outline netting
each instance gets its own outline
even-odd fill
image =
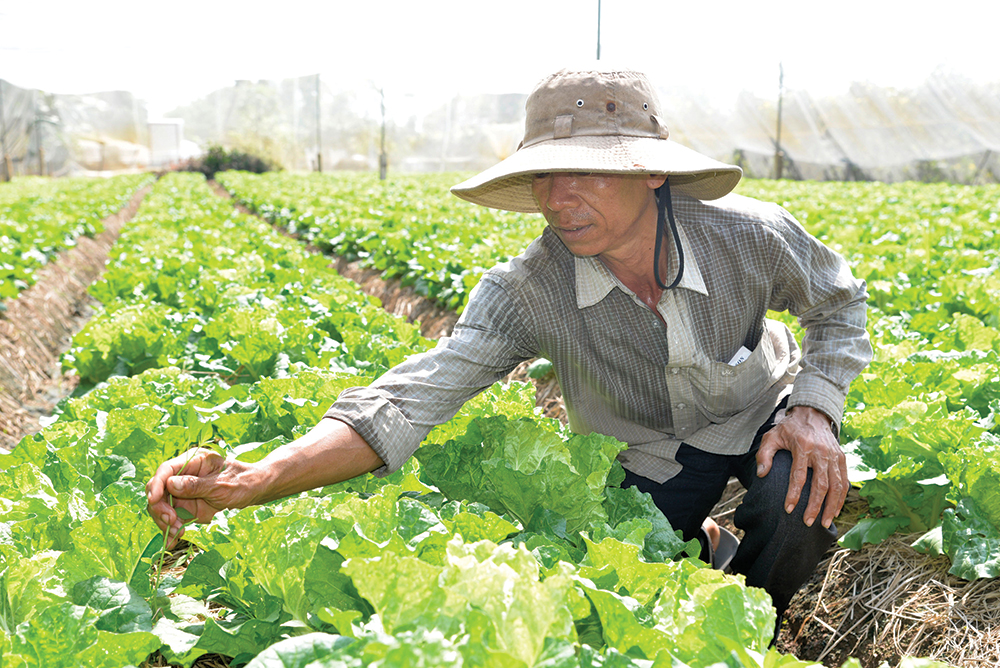
[[[1000,177],[1000,85],[981,85],[940,74],[930,77],[919,89],[900,91],[855,83],[844,95],[818,99],[801,90],[784,94],[781,121],[781,141],[778,145],[777,109],[774,103],[742,95],[732,113],[726,116],[691,107],[684,99],[669,99],[679,112],[675,139],[724,161],[728,155],[754,177],[777,176],[779,149],[781,158],[781,174],[789,178],[825,180],[948,181],[967,183],[997,182]]]
[[[21,88],[0,79],[0,145],[4,158],[0,167],[0,174],[10,176],[32,174],[64,175],[89,171],[117,171],[147,167],[149,163],[147,116],[145,106],[130,93],[123,91],[104,92],[87,95],[62,95]]]
[[[441,97],[385,94],[370,85],[350,85],[335,75],[314,75],[275,81],[239,81],[174,110],[166,123],[149,123],[144,104],[125,91],[84,96],[50,95],[1,83],[4,148],[14,174],[68,172],[170,166],[182,161],[184,141],[238,148],[272,158],[288,169],[379,169],[380,154],[387,153],[390,170],[409,171],[482,170],[513,152],[522,134],[526,92]],[[984,84],[937,72],[917,88],[902,90],[857,83],[842,95],[818,97],[804,90],[787,90],[779,101],[742,93],[726,106],[687,91],[660,89],[673,139],[717,159],[741,165],[749,176],[823,180],[944,181],[979,183],[1000,181],[1000,83]]]

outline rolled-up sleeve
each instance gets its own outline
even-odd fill
[[[375,471],[375,475],[384,476],[400,468],[434,427],[451,419],[468,400],[509,374],[517,365],[535,354],[525,327],[525,319],[503,285],[487,275],[470,296],[470,300],[451,336],[441,339],[433,350],[410,357],[367,386],[345,389],[324,416],[339,420],[354,428],[383,461],[384,466]]]
[[[802,343],[802,357],[789,400],[789,406],[804,405],[818,409],[830,417],[839,428],[850,383],[872,360],[872,349],[866,329],[867,293],[865,282],[854,277],[844,258],[807,233],[784,209],[783,243],[779,245],[775,265],[777,270],[770,308],[779,311],[787,310],[797,317],[805,332]]]

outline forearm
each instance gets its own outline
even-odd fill
[[[344,423],[334,419],[322,419],[315,427],[302,437],[272,452],[254,466],[249,473],[255,479],[253,485],[257,491],[253,503],[260,504],[353,478],[381,467],[384,463],[359,434]]]
[[[872,358],[872,349],[865,327],[866,318],[865,289],[863,282],[859,282],[854,295],[840,305],[826,304],[800,316],[800,322],[806,329],[803,345],[803,355],[788,406],[802,405],[811,406],[827,414],[839,426],[842,416],[844,403],[851,381],[865,368]]]

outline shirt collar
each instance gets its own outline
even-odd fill
[[[582,309],[596,304],[606,297],[614,287],[619,287],[628,294],[633,294],[603,263],[594,256],[585,257],[575,256],[575,263],[577,306]],[[684,273],[677,287],[687,289],[708,296],[708,292],[697,262],[683,228],[678,225],[678,232],[682,246],[685,250],[684,261]]]

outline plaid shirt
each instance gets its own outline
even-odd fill
[[[735,195],[710,202],[675,196],[674,209],[685,260],[683,279],[676,289],[664,291],[657,307],[662,321],[595,257],[574,257],[548,228],[522,255],[485,273],[450,337],[442,339],[434,350],[412,357],[365,388],[346,389],[326,415],[352,425],[386,464],[375,473],[383,475],[400,467],[434,426],[449,420],[468,399],[501,379],[523,360],[544,356],[552,361],[563,393],[572,430],[582,433],[594,431],[615,437],[630,446],[618,456],[625,469],[662,483],[681,471],[674,457],[681,442],[718,455],[747,453],[755,433],[787,394],[790,406],[809,405],[827,414],[839,427],[849,383],[870,362],[872,351],[865,328],[867,295],[864,282],[853,277],[843,258],[812,237],[782,207]],[[801,350],[786,326],[765,317],[768,310],[792,312],[806,331]],[[671,266],[677,268],[676,250],[670,243]],[[742,347],[749,356],[733,365]]]

